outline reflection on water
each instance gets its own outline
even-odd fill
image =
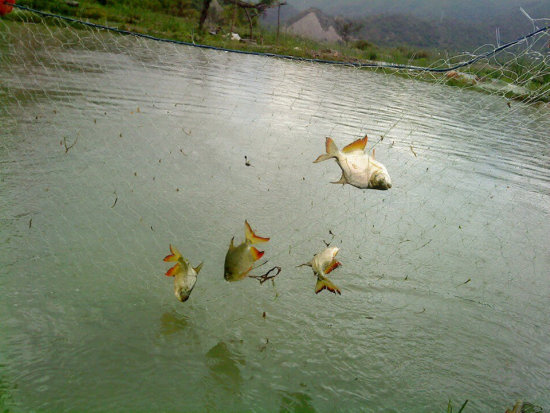
[[[212,378],[213,378],[225,387],[232,389],[237,393],[243,381],[241,375],[240,366],[245,364],[244,358],[238,356],[230,351],[228,345],[224,342],[219,342],[206,353],[207,364],[211,372]]]
[[[14,400],[12,394],[12,386],[2,374],[1,372],[4,370],[5,366],[0,363],[0,411],[7,413],[11,410],[10,409],[14,404]]]
[[[511,400],[523,399],[548,407],[549,314],[550,220],[550,118],[545,110],[514,103],[510,109],[500,98],[378,73],[190,49],[88,31],[52,32],[40,25],[9,28],[0,20],[0,44],[9,44],[0,61],[0,88],[8,99],[0,99],[0,318],[1,378],[18,391],[10,392],[22,410],[287,411],[444,411],[448,400],[467,400],[469,411],[504,411]],[[340,175],[335,162],[311,163],[324,149],[325,136],[346,144],[366,134],[395,184],[389,191],[365,191],[329,184]],[[223,260],[232,234],[241,234],[245,218],[271,238],[264,251],[270,265],[283,267],[274,289],[251,280],[228,284],[223,279]],[[205,262],[190,300],[177,303],[164,275],[166,250],[172,242],[193,262]],[[295,268],[324,247],[323,240],[338,248],[343,265],[335,276],[343,295],[314,294],[312,274]],[[66,152],[62,142],[79,136],[76,145]]]
[[[187,327],[189,323],[186,316],[179,314],[174,310],[170,312],[166,312],[162,315],[160,319],[161,325],[160,330],[160,334],[164,336],[171,335],[177,333],[183,332]]]
[[[230,409],[227,405],[223,408],[220,404],[221,397],[231,400],[231,404],[235,405],[241,401],[243,380],[241,370],[245,364],[244,358],[234,351],[230,350],[229,346],[224,342],[219,342],[206,353],[206,364],[210,372],[209,378],[203,379],[203,384],[205,388],[209,389],[205,398],[205,404],[208,410]]]
[[[305,393],[299,392],[281,392],[281,405],[279,411],[281,413],[288,413],[295,412],[312,413],[317,412],[313,406],[311,397]]]

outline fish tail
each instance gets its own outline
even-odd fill
[[[317,294],[323,290],[326,289],[331,292],[337,294],[341,295],[341,293],[340,289],[327,278],[324,277],[319,279],[318,280],[315,287],[315,293]]]
[[[323,154],[318,157],[314,162],[315,163],[321,162],[332,158],[336,158],[338,153],[338,148],[332,139],[333,138],[327,137],[326,140],[326,154]]]
[[[170,244],[170,248],[171,254],[164,257],[163,261],[168,262],[175,262],[179,260],[182,256],[180,252],[174,247]]]
[[[257,236],[253,231],[250,226],[248,222],[245,219],[245,236],[248,241],[250,244],[254,244],[266,242],[270,240],[270,238],[266,238]]]
[[[198,266],[194,268],[195,271],[198,275],[201,269],[202,269],[203,263],[202,261]]]
[[[165,273],[166,276],[174,276],[181,271],[181,264],[178,262]]]
[[[331,272],[335,269],[342,265],[339,261],[333,260],[332,261],[329,265],[328,265],[324,271],[325,274],[329,274]]]
[[[251,253],[254,260],[255,261],[259,260],[264,254],[265,253],[264,251],[260,251],[258,250],[254,247],[250,247]]]

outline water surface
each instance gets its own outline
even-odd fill
[[[444,412],[450,398],[457,406],[469,398],[468,411],[501,412],[519,398],[550,407],[549,223],[550,155],[548,110],[514,103],[510,109],[502,98],[379,73],[199,50],[98,33],[0,24],[0,36],[5,45],[1,59],[0,155],[0,386],[14,410],[85,411],[188,410]],[[390,191],[366,191],[329,184],[341,175],[335,162],[311,163],[324,149],[324,138],[331,135],[340,147],[365,135],[394,180]],[[223,260],[231,238],[242,241],[247,218],[258,235],[272,237],[265,249],[268,262],[258,273],[278,264],[283,270],[274,285],[250,280],[227,284],[223,279]],[[171,242],[194,264],[205,263],[189,302],[182,304],[173,297],[172,280],[162,274],[170,267],[162,261]],[[339,247],[342,265],[332,276],[343,296],[314,292],[315,280],[309,268],[295,268],[325,247],[324,241]]]

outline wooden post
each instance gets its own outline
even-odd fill
[[[234,32],[234,28],[235,22],[237,15],[237,7],[239,7],[235,4],[233,8],[233,13],[232,17],[231,28],[230,32],[232,33]]]
[[[281,4],[279,0],[278,5],[278,11],[277,26],[276,43],[278,46],[279,40],[280,22],[280,12]]]

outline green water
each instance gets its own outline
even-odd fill
[[[0,39],[10,45],[0,59],[0,295],[0,400],[15,411],[311,411],[444,412],[451,398],[456,409],[468,398],[466,411],[502,412],[520,398],[547,408],[550,404],[549,252],[550,230],[550,120],[548,110],[515,104],[510,109],[501,98],[370,72],[205,51],[88,32],[54,41],[55,33],[29,28],[25,36],[0,24]],[[324,149],[325,136],[332,136],[340,148],[366,133],[393,179],[390,191],[366,191],[329,184],[341,175],[335,162],[311,163]],[[230,284],[223,280],[223,262],[231,237],[243,241],[245,218],[259,235],[272,238],[260,246],[269,262],[258,273],[276,264],[283,268],[274,285],[249,279]],[[171,242],[194,264],[205,263],[190,299],[182,304],[173,297],[172,280],[162,275],[170,266],[162,261]],[[343,295],[314,294],[315,279],[308,267],[295,268],[325,247],[324,240],[339,248],[342,265],[331,276]]]

